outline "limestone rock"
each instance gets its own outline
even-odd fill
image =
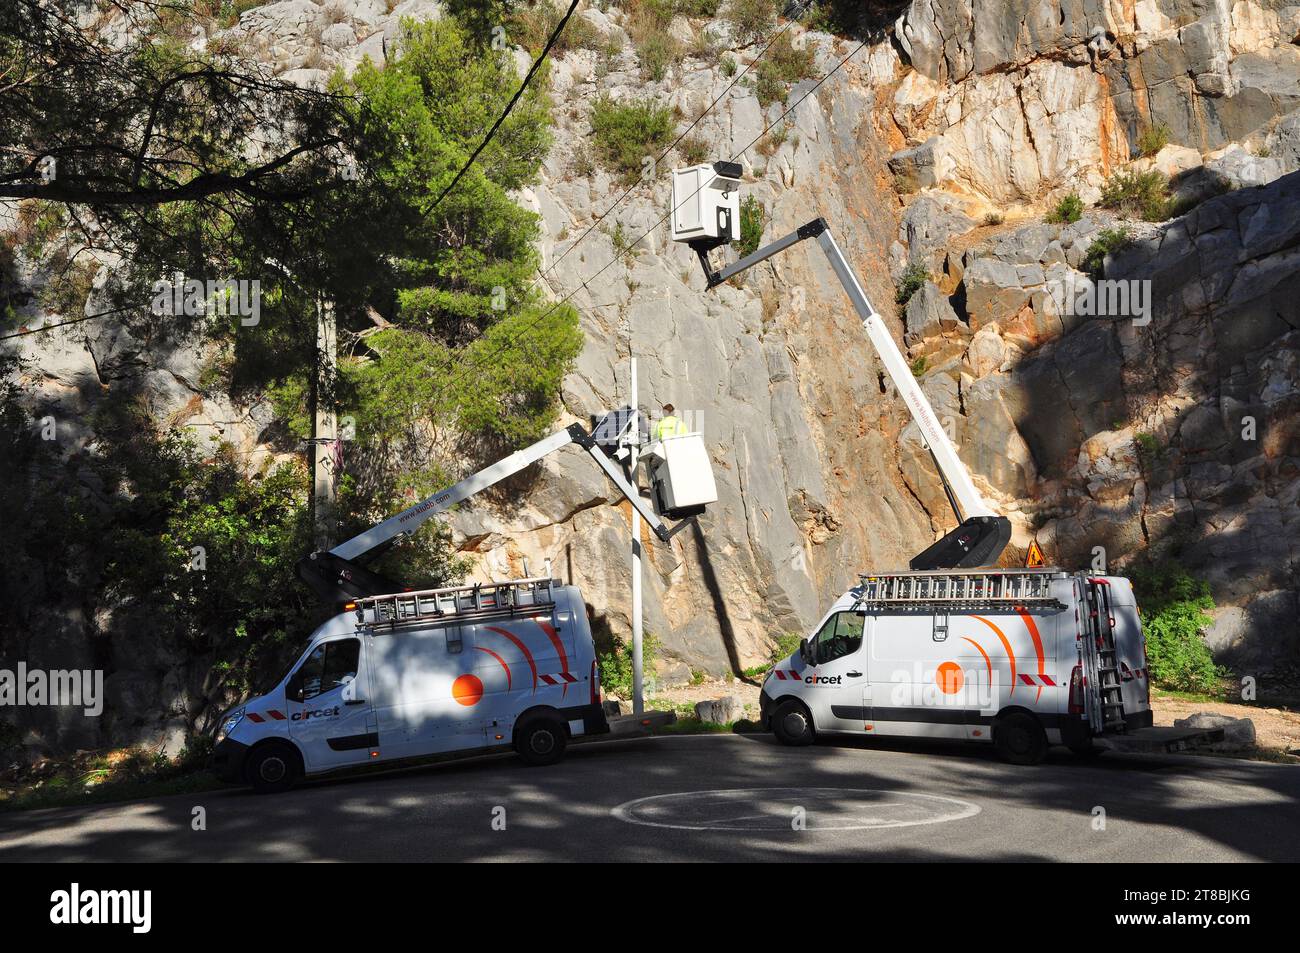
[[[698,702],[695,706],[696,715],[701,721],[716,724],[728,724],[740,718],[743,713],[743,707],[736,697],[728,695],[715,700]]]
[[[1224,732],[1223,740],[1206,746],[1208,750],[1221,751],[1238,751],[1253,748],[1256,743],[1256,731],[1252,720],[1248,718],[1236,718],[1226,715],[1209,712],[1198,712],[1184,719],[1176,719],[1173,727],[1201,729],[1213,729],[1222,728]]]

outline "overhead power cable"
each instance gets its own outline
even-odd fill
[[[867,40],[863,40],[830,70],[791,105],[773,122],[769,124],[734,155],[728,160],[734,162],[741,157],[837,72],[863,48],[867,45]],[[515,343],[562,306],[581,290],[588,289],[588,285],[621,258],[617,255],[557,301],[510,339],[504,342],[488,354],[485,358],[492,358],[503,352],[507,346]],[[632,248],[668,220],[673,213],[705,187],[701,185],[681,203],[672,207],[653,224],[628,244]],[[455,385],[470,372],[481,368],[481,362],[471,360],[466,368],[448,383],[448,387]]]
[[[430,205],[422,211],[421,216],[425,217],[438,206],[456,185],[493,138],[513,109],[543,64],[581,0],[572,0],[568,9],[551,34],[544,48],[535,60],[520,86],[484,138],[450,182]]]
[[[655,158],[650,171],[656,170],[665,157],[684,140],[687,135],[697,126],[758,63],[779,38],[794,24],[809,0],[805,1],[795,13],[795,17],[787,20],[784,26],[774,34],[754,59],[744,67],[712,102],[678,135],[676,139]],[[643,183],[647,172],[643,171],[633,183],[599,215],[583,233],[538,276],[543,279],[575,248],[602,223],[605,218],[637,188]]]

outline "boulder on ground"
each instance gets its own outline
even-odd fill
[[[738,699],[733,696],[725,696],[715,700],[698,702],[695,707],[696,715],[701,721],[718,724],[728,724],[735,721],[741,716],[743,709]]]
[[[1207,729],[1223,728],[1224,732],[1224,740],[1209,745],[1207,750],[1218,751],[1240,751],[1254,747],[1256,743],[1256,731],[1252,720],[1248,718],[1239,718],[1212,712],[1198,712],[1184,719],[1174,720],[1174,727],[1184,728]]]

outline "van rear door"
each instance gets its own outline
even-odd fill
[[[354,635],[322,642],[312,649],[286,684],[286,705],[290,736],[301,749],[308,772],[318,772],[365,762],[379,742],[369,696],[368,668],[362,640]]]

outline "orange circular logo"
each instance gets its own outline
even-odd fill
[[[455,679],[452,686],[452,694],[456,701],[465,706],[473,706],[481,700],[483,693],[483,685],[479,678],[471,674],[464,674]]]
[[[964,680],[964,675],[959,665],[951,661],[941,663],[936,672],[936,682],[940,690],[946,694],[954,694],[961,690]]]

